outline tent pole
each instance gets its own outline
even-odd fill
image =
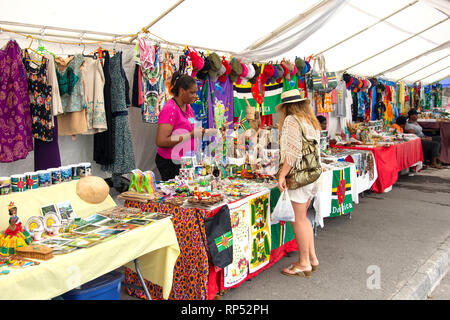
[[[258,48],[275,38],[279,36],[288,31],[300,23],[303,19],[307,17],[322,7],[326,4],[330,2],[330,0],[324,0],[302,13],[290,20],[267,35],[260,39],[255,42],[246,48],[244,51]]]
[[[38,32],[21,30],[11,30],[0,27],[0,31],[1,30],[5,32],[14,33],[21,35],[25,37],[27,35],[36,35],[41,36],[41,41],[52,42],[59,42],[57,41],[47,40],[43,38],[42,32]],[[93,43],[91,44],[103,42],[119,43],[123,44],[130,45],[130,43],[126,41],[117,40],[118,37],[115,39],[96,38],[92,37],[87,37],[83,35],[83,39],[86,40],[93,41]],[[75,39],[80,40],[80,36],[68,35],[64,35],[52,33],[45,32],[45,37],[51,37],[63,39]],[[79,42],[67,43],[68,44],[80,44],[80,42],[78,41]],[[80,32],[81,35],[84,32]],[[90,43],[86,43],[84,44],[88,44]]]
[[[445,70],[450,67],[450,66],[446,66],[446,67],[440,70],[428,75],[429,76],[427,76],[416,81],[414,82],[418,82],[422,81],[422,80],[427,78],[444,70]]]
[[[385,17],[379,20],[373,24],[348,37],[341,41],[340,41],[316,54],[313,56],[317,56],[322,54],[334,48],[347,41],[364,32],[378,24],[390,18],[400,12],[410,7],[419,2],[418,0],[415,1],[410,3],[404,7]]]
[[[445,59],[450,56],[450,55],[448,55],[446,56],[441,58],[424,67],[421,68],[405,76],[400,79],[399,80],[399,81],[405,79],[407,77],[429,67],[434,64],[444,59]]]
[[[142,31],[148,31],[148,29],[159,21],[169,13],[172,11],[181,4],[185,0],[178,0],[176,3],[166,10],[159,16],[154,20],[143,28],[142,27]],[[132,42],[137,38],[137,34],[135,35],[133,35],[129,42],[131,43]]]
[[[107,36],[114,38],[122,38],[128,36],[126,35],[122,35],[110,33],[94,31],[76,29],[72,29],[59,27],[40,25],[13,22],[5,21],[0,21],[0,26],[2,25],[6,25],[22,27],[31,28],[42,30],[53,30],[57,31],[70,32],[80,34],[80,33],[96,35]],[[29,33],[31,32],[26,31],[22,31],[25,33]],[[131,37],[133,35],[127,35]]]
[[[448,47],[450,47],[450,41],[448,41],[432,49],[421,54],[403,62],[389,69],[383,71],[376,75],[375,77],[378,77],[386,73],[394,71],[416,60],[421,57],[429,54],[430,53],[444,49]]]
[[[354,67],[363,63],[387,51],[392,49],[405,42],[425,32],[450,19],[449,17],[446,18],[425,29],[401,41],[396,44],[377,53],[363,60],[344,69],[340,71],[343,72]]]

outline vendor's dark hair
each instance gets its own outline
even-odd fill
[[[398,116],[396,120],[396,124],[401,125],[406,124],[407,120],[407,117],[402,115],[401,115],[399,116]]]
[[[326,122],[327,120],[324,116],[320,115],[319,116],[318,114],[317,119],[319,122],[320,123]]]
[[[177,71],[173,74],[171,82],[171,92],[174,96],[178,96],[179,92],[179,88],[183,88],[183,89],[187,90],[196,84],[196,80],[191,76],[187,74],[182,74],[181,72]]]

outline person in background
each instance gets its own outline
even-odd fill
[[[173,74],[171,84],[171,93],[175,96],[166,102],[159,115],[158,125],[156,138],[157,154],[155,159],[156,165],[163,181],[172,179],[179,174],[181,157],[190,152],[194,152],[198,149],[199,143],[198,138],[202,138],[206,131],[205,129],[200,127],[196,128],[195,125],[196,121],[193,110],[190,105],[197,100],[197,84],[194,78],[186,74],[182,74],[178,71]]]
[[[313,229],[311,224],[307,216],[307,210],[310,205],[311,201],[318,192],[319,184],[319,180],[299,188],[291,190],[287,188],[286,176],[293,166],[298,166],[299,160],[302,159],[302,129],[295,117],[296,116],[302,124],[305,134],[308,139],[314,139],[318,144],[320,141],[320,125],[312,110],[309,99],[302,98],[298,89],[293,89],[282,93],[282,102],[276,109],[280,116],[280,164],[281,168],[278,177],[278,187],[281,192],[287,190],[295,213],[295,220],[292,225],[299,252],[299,259],[288,267],[283,269],[282,274],[291,276],[310,277],[312,272],[317,270],[319,263],[315,251]]]
[[[397,130],[400,133],[404,133],[404,131],[407,121],[408,118],[405,116],[400,115],[400,116],[397,117],[395,124],[391,125],[391,129],[393,130]]]
[[[416,109],[411,109],[408,113],[408,121],[405,126],[405,133],[413,133],[420,137],[422,141],[422,147],[425,160],[431,161],[431,167],[441,169],[442,167],[439,162],[439,158],[441,150],[441,137],[439,136],[429,137],[424,135],[422,128],[417,122],[418,117],[418,113]]]
[[[318,122],[319,121],[322,132],[323,131],[327,130],[327,120],[324,116],[318,115],[317,118]]]

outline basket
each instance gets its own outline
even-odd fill
[[[53,249],[43,245],[29,245],[27,246],[21,247],[16,249],[16,255],[20,256],[21,257],[34,259],[43,260],[48,260],[52,258],[53,258]]]

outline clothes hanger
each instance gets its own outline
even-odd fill
[[[34,40],[34,38],[30,36],[27,36],[27,38],[31,38],[31,41],[29,45],[25,50],[29,50],[32,51],[43,58],[42,59],[45,57],[40,53],[31,48],[31,46]],[[26,60],[34,63],[38,65],[42,64],[42,60],[40,61],[35,60],[28,57]]]

